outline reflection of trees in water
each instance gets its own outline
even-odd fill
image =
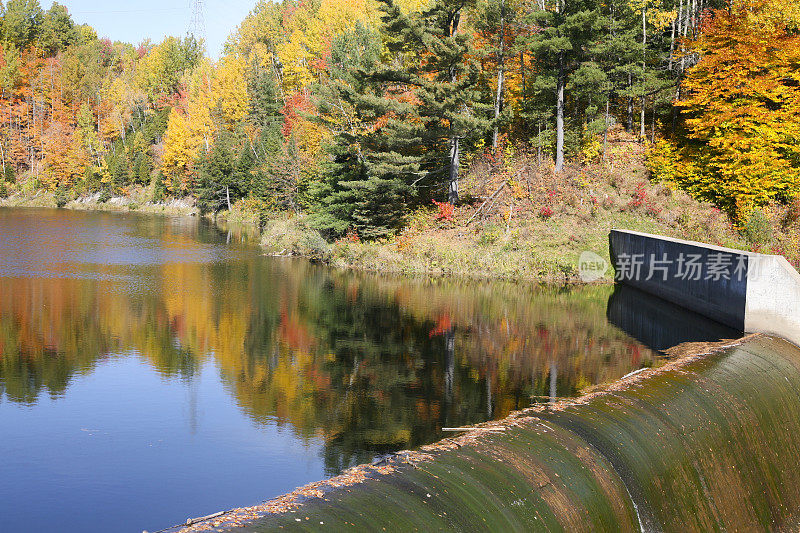
[[[369,458],[375,453],[416,446],[437,439],[441,427],[473,423],[530,405],[530,396],[570,395],[596,382],[614,379],[643,364],[652,364],[654,357],[607,323],[604,314],[611,287],[593,287],[567,291],[501,283],[464,283],[440,280],[404,280],[318,268],[305,262],[272,260],[249,254],[244,260],[210,263],[170,263],[141,269],[137,286],[61,278],[0,280],[0,392],[13,401],[34,402],[42,391],[63,394],[75,372],[88,372],[104,354],[135,350],[163,374],[190,380],[206,356],[213,354],[227,388],[247,414],[259,422],[288,424],[300,438],[324,440],[326,466],[331,473]],[[555,391],[551,391],[551,369],[558,368]],[[172,236],[176,246],[191,246],[191,241]]]
[[[375,452],[414,446],[437,439],[441,426],[455,426],[506,415],[511,410],[528,406],[532,395],[575,395],[582,387],[621,376],[636,367],[643,352],[646,364],[652,363],[654,354],[638,346],[605,321],[605,309],[610,287],[591,288],[570,292],[496,283],[490,284],[403,280],[332,271],[296,263],[283,271],[284,286],[296,289],[279,297],[280,305],[295,302],[294,314],[282,317],[282,326],[274,331],[314,330],[315,346],[296,346],[286,340],[303,336],[295,334],[276,338],[280,360],[286,362],[285,372],[297,371],[310,379],[321,371],[328,381],[321,389],[311,383],[298,384],[307,396],[276,399],[291,412],[301,411],[311,417],[303,427],[321,429],[328,445],[326,461],[331,472],[362,460]],[[256,391],[271,389],[286,392],[270,382],[280,371],[265,375],[266,381],[239,380],[239,400],[256,394],[244,391],[254,385]],[[551,390],[551,368],[559,368],[556,390]],[[304,410],[306,402],[315,406]]]
[[[190,377],[198,367],[197,357],[177,340],[166,310],[129,297],[108,285],[66,278],[28,278],[16,279],[0,278],[0,398],[4,394],[13,401],[34,403],[44,390],[54,396],[63,395],[75,373],[89,373],[98,362],[112,353],[119,353],[133,349],[147,356],[157,370],[168,376]]]
[[[44,280],[18,279],[0,279],[0,399],[4,396],[13,401],[34,404],[43,390],[55,397],[64,394],[75,371],[90,370],[100,355],[109,349],[109,341],[99,329],[99,325],[91,316],[92,303],[96,295],[85,291],[84,284],[68,279],[58,280],[58,287],[55,291]]]

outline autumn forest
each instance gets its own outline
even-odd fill
[[[156,202],[171,197],[192,197],[203,212],[216,212],[241,204],[265,217],[282,212],[304,213],[325,238],[336,238],[348,233],[367,239],[394,234],[417,206],[456,205],[465,200],[458,181],[473,163],[509,146],[522,147],[548,163],[556,174],[571,164],[605,160],[610,132],[623,130],[645,145],[651,176],[718,206],[735,220],[770,202],[791,202],[800,188],[799,108],[800,10],[784,0],[582,0],[566,3],[561,0],[308,0],[260,1],[228,40],[218,60],[205,56],[203,42],[191,35],[135,44],[109,41],[91,27],[74,22],[66,8],[56,3],[46,10],[35,0],[12,0],[3,7],[0,62],[0,196],[43,189],[54,191],[58,203],[94,193],[102,200],[140,188]]]

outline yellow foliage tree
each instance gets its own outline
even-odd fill
[[[246,72],[246,66],[244,60],[239,56],[232,56],[228,55],[221,60],[216,70],[212,86],[213,98],[216,102],[216,106],[219,110],[223,124],[231,130],[234,124],[245,118],[249,105],[249,99],[247,91]]]
[[[164,151],[161,163],[161,170],[165,175],[180,178],[186,191],[190,188],[194,179],[192,166],[202,150],[208,150],[213,141],[214,127],[211,111],[215,104],[213,95],[214,73],[213,65],[204,60],[184,81],[186,89],[177,105],[171,109],[165,134]]]
[[[684,82],[685,96],[678,104],[685,113],[686,137],[674,145],[660,143],[651,151],[649,165],[656,177],[678,183],[696,196],[713,201],[738,218],[746,217],[753,208],[773,200],[794,197],[800,192],[800,69],[800,37],[796,34],[797,10],[785,0],[772,0],[764,2],[739,2],[730,12],[717,11],[692,46],[702,59],[688,73]]]

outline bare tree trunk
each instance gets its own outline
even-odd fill
[[[231,211],[231,204],[230,197],[229,186],[226,186],[226,198],[228,211]]]
[[[646,141],[646,98],[645,94],[646,90],[646,45],[647,41],[646,18],[646,1],[642,8],[642,28],[643,32],[642,41],[642,48],[643,52],[642,61],[642,89],[640,119],[640,138],[642,141]]]
[[[492,143],[492,149],[495,150],[498,144],[499,128],[499,120],[502,109],[503,102],[504,80],[504,62],[505,14],[505,0],[500,0],[500,38],[498,60],[497,89],[494,110],[494,123]]]
[[[683,52],[683,40],[686,36],[688,23],[688,11],[689,7],[688,0],[684,5],[684,0],[680,0],[677,22],[677,34],[679,41],[677,47],[679,51]],[[681,79],[685,66],[685,56],[682,52],[676,78],[676,88],[674,96],[674,103],[680,99],[680,85]],[[672,110],[671,132],[674,134],[677,126],[677,119],[678,109],[674,104]]]
[[[688,33],[688,29],[691,22],[692,22],[693,14],[691,13],[690,0],[686,0],[686,8],[683,19],[683,38],[687,37]]]
[[[654,143],[655,141],[656,119],[656,98],[654,95],[653,99],[653,103],[651,119],[651,142]]]
[[[554,171],[558,173],[563,170],[564,160],[564,96],[565,76],[564,51],[558,53],[558,72],[556,92],[557,92],[556,113],[556,158]],[[561,0],[556,0],[556,13],[560,13],[562,8],[561,5]],[[541,5],[544,6],[544,1],[542,0]]]
[[[646,97],[642,96],[640,99],[640,128],[639,137],[642,141],[646,140]]]
[[[564,88],[565,82],[563,53],[559,53],[559,71],[557,83],[557,97],[556,120],[556,154],[555,171],[560,173],[563,169],[564,161]]]
[[[450,140],[449,184],[448,189],[448,202],[455,205],[459,202],[459,176],[460,154],[460,139],[454,130]],[[458,30],[460,19],[460,13],[456,13],[453,18],[451,29],[451,37],[455,36]],[[453,84],[456,80],[456,76],[455,69],[451,67],[450,72],[450,77]]]
[[[603,140],[603,149],[602,160],[604,164],[607,159],[607,150],[608,138],[610,102],[611,95],[610,92],[607,96],[605,111],[604,131]]]
[[[629,71],[628,76],[628,88],[629,94],[627,98],[627,110],[626,127],[626,131],[632,132],[633,126],[633,98],[630,92],[632,92],[632,75]]]
[[[451,140],[449,177],[448,202],[455,205],[459,202],[459,175],[460,153],[460,141],[458,137],[453,137]]]
[[[671,26],[670,47],[669,57],[668,64],[668,70],[672,72],[673,66],[675,45],[676,31],[676,27],[678,23],[680,15],[680,10],[678,10],[676,14],[676,18],[672,22]],[[676,6],[675,2],[673,2],[673,6]],[[682,0],[681,1],[681,10],[682,8]]]
[[[537,166],[541,166],[542,159],[541,138],[541,122],[538,122],[537,127],[538,125],[537,144]]]

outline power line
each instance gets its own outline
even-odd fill
[[[71,11],[70,13],[74,15],[77,14],[121,14],[140,13],[184,11],[184,8],[158,8],[156,9],[144,9],[122,10],[101,10],[79,11]]]

